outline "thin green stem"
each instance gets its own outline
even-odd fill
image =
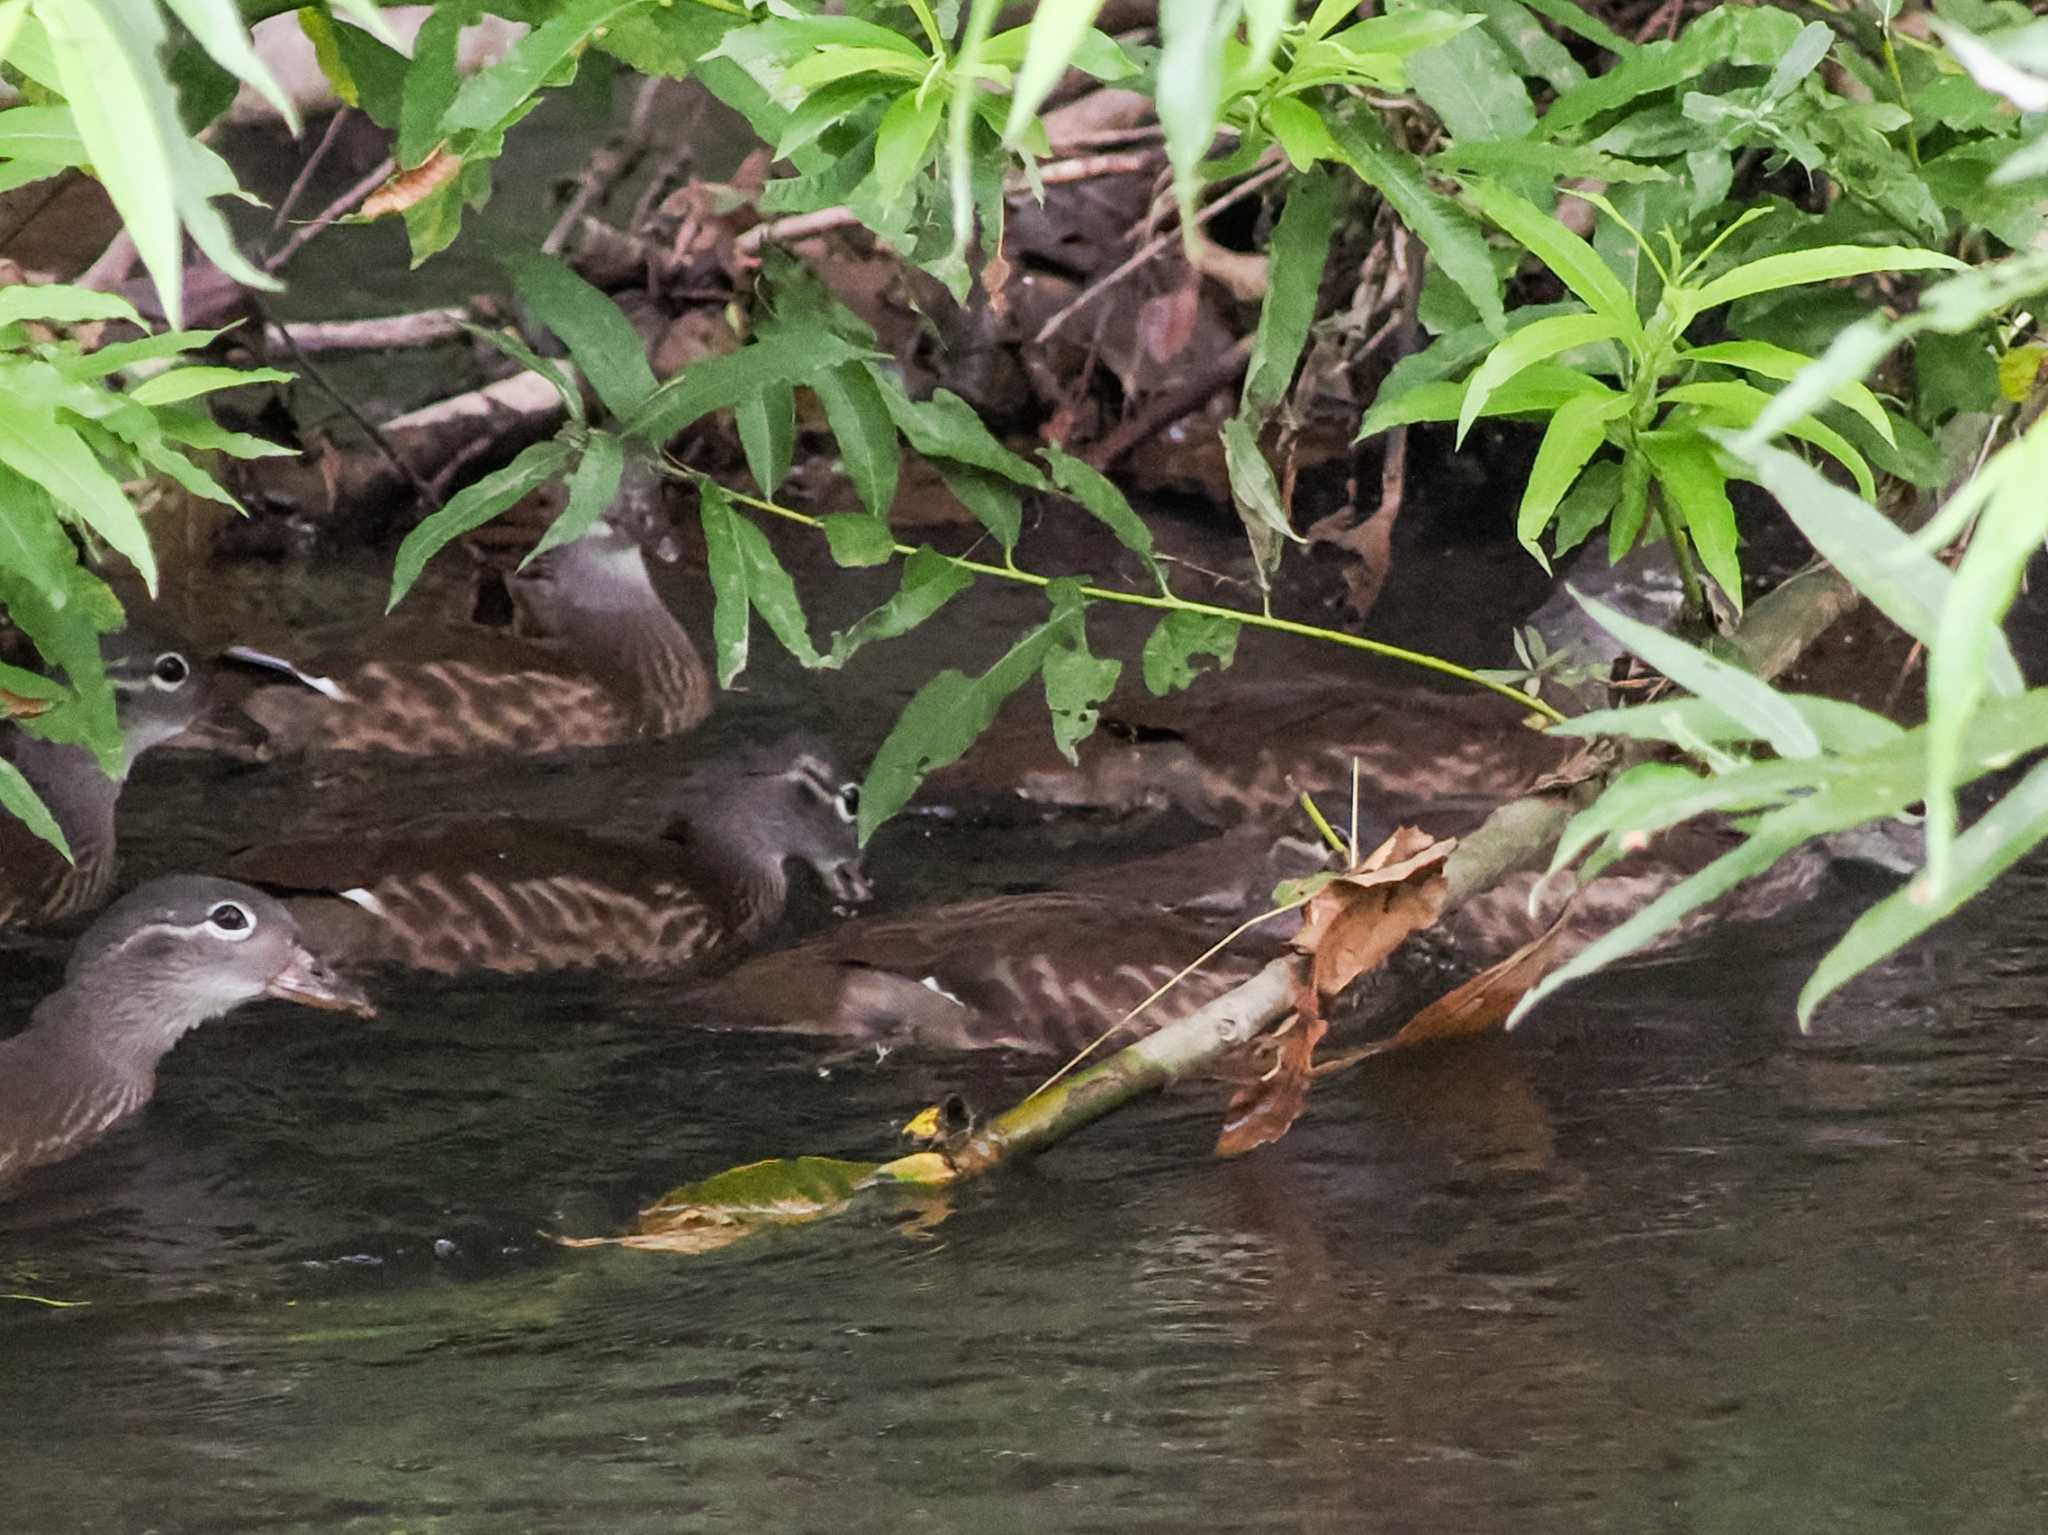
[[[1661,484],[1653,484],[1651,494],[1655,497],[1659,518],[1673,551],[1681,579],[1686,611],[1696,621],[1705,622],[1710,616],[1690,545],[1675,507]]]
[[[1153,595],[1083,584],[1079,591],[1088,598],[1157,610],[1181,611],[1228,620],[1245,626],[1307,638],[1375,654],[1450,676],[1498,695],[1544,717],[1549,723],[1563,723],[1566,717],[1546,701],[1453,662],[1374,639],[1253,612],[1166,595]],[[957,567],[978,574],[1044,588],[1055,579],[1024,570],[948,555]],[[822,528],[822,518],[726,487],[721,487],[732,501],[814,529]],[[891,542],[894,553],[906,558],[918,552],[913,546]]]
[[[1893,39],[1892,29],[1888,21],[1881,29],[1882,50],[1886,67],[1898,98],[1900,107],[1906,114],[1905,128],[1910,159],[1917,168],[1921,162],[1921,155],[1911,111],[1911,105],[1903,80]]]

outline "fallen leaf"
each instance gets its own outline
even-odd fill
[[[1190,271],[1188,280],[1176,289],[1150,298],[1140,308],[1136,322],[1137,336],[1146,353],[1159,363],[1169,363],[1186,348],[1194,333],[1200,302],[1199,278]]]
[[[418,167],[395,174],[365,200],[360,210],[361,218],[373,219],[400,212],[415,205],[456,175],[462,169],[463,159],[440,146]]]
[[[1378,968],[1411,933],[1434,924],[1446,896],[1442,865],[1456,845],[1454,839],[1437,839],[1414,827],[1401,827],[1354,868],[1331,879],[1309,899],[1294,946],[1311,957],[1308,973],[1296,994],[1296,1015],[1273,1036],[1274,1062],[1260,1078],[1233,1094],[1215,1150],[1220,1157],[1238,1155],[1283,1137],[1304,1108],[1313,1071],[1313,1054],[1328,1026],[1322,1007],[1360,976]]]
[[[47,712],[53,702],[48,699],[28,697],[0,689],[0,716],[12,718],[32,718]]]

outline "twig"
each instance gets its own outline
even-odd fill
[[[1099,470],[1106,470],[1137,444],[1197,408],[1209,395],[1241,374],[1247,364],[1257,336],[1247,334],[1195,376],[1162,395],[1138,415],[1118,426],[1086,455],[1088,461]]]
[[[286,322],[272,325],[266,332],[266,342],[278,346],[291,345],[304,352],[388,350],[435,344],[462,336],[469,311],[456,307],[444,307],[407,314],[342,321]]]
[[[294,230],[291,236],[271,255],[263,261],[262,268],[268,275],[277,272],[308,242],[359,205],[390,177],[395,167],[393,160],[387,157],[360,180],[340,195],[312,220]]]
[[[366,435],[384,458],[393,466],[429,509],[439,509],[441,498],[404,457],[399,454],[380,428],[368,419],[352,401],[336,387],[312,361],[293,336],[289,328],[276,325],[263,302],[252,293],[250,301],[263,325],[266,340],[275,334],[293,358],[295,364],[315,385],[332,398],[339,407]]]
[[[1093,281],[1078,295],[1047,320],[1032,339],[1032,345],[1044,345],[1078,312],[1160,253],[1175,237],[1176,231],[1168,230],[1152,238],[1129,258],[1104,276]],[[1282,175],[1286,169],[1285,162],[1278,162],[1257,172],[1198,213],[1198,223],[1205,223],[1219,213]]]
[[[629,175],[646,151],[653,104],[667,80],[657,75],[642,81],[626,128],[617,140],[599,145],[587,159],[570,200],[541,244],[543,254],[558,255],[570,229],[611,186]]]
[[[344,105],[332,114],[321,139],[307,158],[277,208],[269,232],[271,238],[277,237],[284,229],[301,196],[336,141],[342,124],[349,115],[349,109]]]

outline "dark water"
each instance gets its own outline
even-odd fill
[[[882,1207],[703,1257],[558,1249],[542,1234],[615,1232],[664,1188],[761,1155],[890,1155],[896,1123],[954,1082],[1001,1103],[1036,1081],[1037,1064],[862,1054],[702,1030],[670,987],[586,978],[386,986],[374,1024],[268,1009],[199,1031],[167,1061],[159,1099],[138,1122],[0,1206],[0,1289],[91,1303],[68,1311],[0,1301],[0,1420],[10,1425],[0,1526],[21,1532],[1323,1529],[1617,1531],[2036,1529],[2047,1483],[2048,1363],[2036,1335],[2048,1298],[2042,1170],[2048,1147],[2048,1027],[2041,1022],[2038,872],[1854,990],[1805,1041],[1789,1025],[1796,983],[1847,914],[1839,905],[1589,986],[1515,1037],[1329,1082],[1284,1144],[1237,1164],[1207,1158],[1219,1104],[1196,1088],[1112,1119],[1031,1168],[955,1195],[946,1218]],[[156,757],[140,770],[126,820],[131,874],[200,865],[253,835],[429,805],[508,802],[583,819],[653,815],[670,773],[711,745],[809,717],[858,746],[929,652],[822,690],[767,675],[721,710],[706,740],[552,767],[264,767]],[[904,822],[876,849],[876,874],[900,900],[1022,882],[1137,837],[1112,827],[996,831]],[[10,1027],[55,980],[61,944],[10,951],[0,985]],[[996,613],[954,639],[970,650],[1003,628]]]

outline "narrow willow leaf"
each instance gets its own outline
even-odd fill
[[[1996,880],[2048,838],[2048,763],[2039,763],[1954,842],[1948,881],[1933,891],[1916,879],[1864,913],[1813,970],[1798,996],[1798,1016],[1802,1030],[1807,1029],[1819,1004],[1844,983],[1874,966],[1984,892]]]
[[[892,206],[903,194],[926,161],[948,96],[941,90],[920,91],[913,88],[902,93],[883,115],[877,130],[874,165],[870,185],[878,202]]]
[[[1393,147],[1375,122],[1362,118],[1332,119],[1331,134],[1344,163],[1378,191],[1430,253],[1438,267],[1459,287],[1493,335],[1505,334],[1506,321],[1501,299],[1501,278],[1494,267],[1481,233],[1461,210],[1430,188],[1415,157]]]
[[[874,757],[861,789],[858,830],[862,843],[907,803],[929,772],[959,759],[989,726],[1005,699],[1040,673],[1046,655],[1076,619],[1074,612],[1058,613],[1020,638],[1004,656],[977,678],[949,668],[932,677],[909,702]]]
[[[1155,106],[1164,135],[1185,231],[1192,238],[1200,165],[1213,140],[1221,116],[1225,49],[1242,8],[1242,0],[1162,0],[1159,15],[1161,46],[1156,75]]]
[[[1534,139],[1486,140],[1450,144],[1432,157],[1432,164],[1440,169],[1468,171],[1495,178],[1518,172],[1538,175],[1552,180],[1566,177],[1585,178],[1620,184],[1635,182],[1663,182],[1671,180],[1671,171],[1583,146],[1556,144]]]
[[[1554,848],[1548,872],[1555,873],[1575,862],[1586,849],[1619,833],[1650,830],[1671,823],[1657,816],[1657,812],[1675,799],[1695,794],[1707,780],[1695,770],[1672,763],[1641,763],[1617,776],[1593,803],[1573,816]],[[1629,709],[1603,712],[1628,717],[1644,711]],[[1579,733],[1567,726],[1559,726],[1555,733]]]
[[[740,542],[743,522],[726,493],[714,481],[699,481],[700,500],[699,513],[707,551],[707,572],[714,596],[713,638],[716,672],[721,687],[727,687],[744,670],[748,656],[752,608],[748,587],[748,563]]]
[[[170,479],[193,496],[231,507],[240,512],[244,510],[239,501],[209,474],[184,456],[165,446],[160,440],[138,445],[136,451],[144,463]]]
[[[1295,177],[1269,242],[1269,278],[1242,394],[1242,411],[1257,426],[1269,418],[1285,398],[1313,321],[1334,227],[1335,179],[1325,172],[1314,171]]]
[[[1069,762],[1078,765],[1077,744],[1093,733],[1099,721],[1100,706],[1114,690],[1122,668],[1120,661],[1094,656],[1087,647],[1084,632],[1077,621],[1070,639],[1054,646],[1045,656],[1042,671],[1047,704],[1050,712],[1055,745]]]
[[[1403,62],[1411,90],[1438,116],[1453,141],[1514,141],[1530,135],[1536,126],[1536,114],[1527,89],[1500,45],[1483,31],[1466,30]]]
[[[167,35],[154,4],[136,0],[70,0],[39,10],[64,95],[94,167],[159,294],[171,328],[178,328],[182,319],[183,256],[178,213],[177,164],[171,139],[177,126],[159,105],[170,89],[155,62]]]
[[[1606,425],[1627,410],[1628,396],[1582,394],[1561,404],[1548,424],[1527,480],[1517,519],[1517,537],[1538,561],[1548,566],[1538,540],[1554,515],[1559,504],[1595,452],[1606,442]]]
[[[1021,134],[1065,71],[1101,7],[1102,0],[1050,0],[1035,7],[1030,19],[1024,54],[1012,92],[1011,103],[1003,131],[1004,143],[1014,148]]]
[[[0,517],[0,571],[10,572],[28,583],[43,599],[61,607],[68,599],[69,574],[76,568],[75,552],[42,486],[0,465],[0,506],[6,509]]]
[[[522,568],[544,552],[579,539],[590,532],[616,495],[624,470],[624,443],[612,433],[592,432],[585,443],[583,453],[567,481],[568,495],[564,509],[546,529],[521,564]]]
[[[1302,540],[1292,527],[1273,471],[1253,431],[1240,415],[1227,422],[1222,430],[1227,473],[1236,508],[1254,558],[1254,573],[1263,591],[1268,587],[1287,540]]]
[[[871,514],[841,513],[826,516],[822,523],[832,557],[841,567],[864,568],[885,564],[895,556],[895,542],[891,530],[883,520]]]
[[[1622,464],[1611,458],[1594,464],[1584,472],[1559,504],[1554,517],[1553,556],[1560,557],[1579,545],[1617,509],[1622,473]]]
[[[463,321],[463,329],[472,336],[506,355],[528,371],[534,372],[554,387],[571,419],[580,424],[586,416],[583,395],[569,367],[555,359],[542,357],[511,331],[492,330]]]
[[[64,325],[101,320],[123,320],[144,329],[144,323],[131,304],[118,296],[65,284],[30,285],[23,283],[0,288],[0,325],[31,319]]]
[[[152,376],[128,390],[128,398],[147,406],[165,405],[227,389],[265,383],[290,383],[296,377],[292,373],[270,368],[241,369],[222,366],[196,366],[169,370]]]
[[[1688,294],[1685,308],[1691,313],[1698,313],[1765,292],[1880,272],[1931,270],[1968,271],[1967,264],[1940,252],[1909,247],[1829,246],[1768,256],[1743,264]]]
[[[529,99],[581,50],[592,34],[622,12],[646,4],[648,0],[568,0],[557,13],[519,39],[502,58],[463,83],[442,118],[441,132],[480,130],[496,127]]]
[[[1726,477],[1717,464],[1711,444],[1694,432],[1659,431],[1639,434],[1638,445],[1649,454],[1659,482],[1680,513],[1703,566],[1721,588],[1738,614],[1744,606],[1735,513],[1726,490]]]
[[[1759,479],[1821,556],[1842,573],[1876,608],[1922,645],[1931,645],[1954,581],[1949,569],[1871,505],[1831,482],[1795,455],[1777,448],[1761,447],[1747,456]],[[1986,678],[1994,691],[2005,696],[2018,695],[2026,684],[2002,633],[1992,643],[1985,657]]]
[[[94,752],[103,771],[114,777],[124,770],[124,751],[111,688],[105,675],[100,637],[122,625],[124,614],[108,586],[78,564],[67,539],[64,553],[67,563],[61,601],[52,599],[11,572],[0,568],[0,606],[51,667],[61,669],[76,701],[65,713],[62,731],[55,730],[49,714],[38,720],[38,731],[46,737],[87,745]]]
[[[761,338],[732,353],[700,359],[663,384],[627,417],[627,432],[659,444],[710,412],[734,406],[762,389],[779,384],[807,385],[827,370],[866,355],[864,350],[835,335],[783,332]]]
[[[275,108],[294,136],[301,130],[296,106],[257,53],[235,0],[165,0],[169,7],[215,63],[255,89]]]
[[[1241,625],[1230,618],[1178,609],[1167,614],[1153,630],[1142,650],[1142,668],[1145,685],[1152,694],[1161,696],[1190,686],[1203,669],[1194,664],[1198,657],[1213,657],[1218,667],[1227,669],[1233,662]]]
[[[394,558],[392,583],[386,611],[396,606],[417,580],[427,561],[454,539],[493,519],[522,497],[554,477],[568,465],[571,451],[568,444],[555,437],[530,445],[506,465],[467,486],[408,532]]]
[[[1680,350],[1680,361],[1709,363],[1750,372],[1779,381],[1789,381],[1816,361],[1808,355],[1762,341],[1740,340]],[[1829,391],[1828,397],[1860,416],[1888,443],[1897,445],[1891,419],[1870,389],[1857,382],[1842,382]]]
[[[142,523],[116,482],[74,428],[60,424],[52,414],[31,410],[18,400],[0,403],[0,462],[43,487],[60,510],[80,520],[135,567],[151,593],[155,593],[156,565]]]
[[[885,520],[894,502],[899,478],[900,457],[896,430],[881,392],[863,364],[852,361],[819,373],[811,381],[840,449],[840,458],[857,492],[873,517]]]
[[[948,462],[934,459],[934,465],[948,488],[998,542],[1007,558],[1011,555],[1022,530],[1022,503],[1013,486],[1002,477],[969,465]]]
[[[1034,490],[1047,490],[1047,481],[1034,465],[1001,445],[986,428],[972,407],[951,391],[939,388],[927,401],[911,402],[897,387],[870,369],[889,414],[912,447],[929,459],[948,459],[988,471]]]
[[[1459,413],[1457,440],[1460,445],[1473,422],[1477,420],[1494,390],[1531,366],[1578,347],[1621,337],[1625,332],[1609,318],[1601,314],[1575,314],[1538,321],[1506,337],[1488,355],[1469,379]]]
[[[1110,529],[1123,546],[1139,556],[1163,592],[1168,588],[1167,577],[1155,554],[1151,532],[1114,483],[1085,462],[1066,453],[1054,443],[1041,450],[1051,470],[1054,483]]]
[[[1760,740],[1754,727],[1732,717],[1705,698],[1676,694],[1630,707],[1592,711],[1551,727],[1552,734],[1594,738],[1605,735],[1660,741],[1684,748],[1696,743],[1719,745]],[[1893,721],[1849,702],[1813,695],[1780,694],[1809,724],[1825,751],[1850,754],[1877,750],[1897,744],[1907,733]]]
[[[203,411],[196,407],[157,407],[154,413],[157,425],[164,438],[193,448],[224,452],[234,457],[248,459],[298,455],[299,449],[221,428]]]
[[[1818,410],[1846,383],[1856,381],[1867,375],[1897,343],[1901,333],[1880,315],[1873,315],[1841,331],[1816,362],[1799,372],[1749,425],[1732,446],[1739,457],[1748,457],[1792,424]]]
[[[1522,0],[1530,9],[1561,27],[1626,60],[1637,51],[1639,46],[1623,38],[1573,0]]]
[[[1758,420],[1770,404],[1772,397],[1748,384],[1732,381],[1710,381],[1677,386],[1665,391],[1661,398],[1674,404],[1688,404],[1702,407],[1709,421],[1718,426],[1746,427]],[[1809,417],[1786,424],[1785,434],[1815,444],[1848,469],[1866,499],[1876,499],[1875,480],[1865,459],[1846,438],[1815,418]]]
[[[559,260],[533,252],[512,257],[506,264],[517,292],[543,324],[559,338],[608,411],[622,422],[647,406],[657,387],[641,338],[618,305]]]
[[[1808,23],[1776,65],[1764,88],[1764,100],[1775,103],[1790,93],[1800,81],[1816,69],[1829,52],[1834,40],[1833,30],[1826,24],[1818,21]]]
[[[173,356],[184,351],[201,349],[224,332],[225,328],[212,330],[170,331],[132,341],[112,343],[87,354],[75,356],[55,356],[50,360],[66,377],[79,381],[97,379],[142,362]]]
[[[839,667],[867,642],[894,638],[911,631],[973,583],[973,575],[954,560],[922,545],[907,560],[898,591],[885,603],[866,614],[847,630],[835,635],[825,665]]]
[[[1990,657],[2003,642],[1999,627],[2018,592],[2031,555],[2038,550],[2048,529],[2048,428],[2039,419],[2022,437],[2002,450],[1980,473],[1997,479],[1997,488],[1979,517],[1938,618],[1934,641],[1929,647],[1927,683],[1927,874],[1936,893],[1946,892],[1950,882],[1956,808],[1953,793],[1965,780],[1965,735],[1987,690]]]
[[[1533,413],[1546,414],[1579,396],[1626,398],[1601,381],[1572,369],[1554,365],[1537,364],[1521,370],[1515,377],[1494,389],[1478,414],[1483,417]],[[1459,419],[1470,381],[1427,383],[1408,390],[1384,407],[1377,405],[1365,416],[1358,434],[1358,441],[1396,425],[1425,421],[1446,421]]]
[[[1642,344],[1642,326],[1634,301],[1621,280],[1584,239],[1512,191],[1484,178],[1472,178],[1467,189],[1481,212],[1531,252],[1589,308],[1615,326],[1614,332],[1635,348]]]
[[[1321,113],[1296,97],[1282,97],[1266,104],[1263,115],[1266,127],[1298,172],[1306,172],[1323,160],[1335,160],[1340,158],[1336,144]]]
[[[794,389],[787,383],[770,384],[735,406],[735,417],[749,469],[762,496],[772,496],[790,470],[793,456],[796,424]]]
[[[75,862],[62,830],[27,779],[12,762],[0,756],[0,807],[22,822],[28,830],[62,854],[68,862]]]
[[[1801,759],[1817,756],[1821,746],[1810,725],[1765,682],[1669,634],[1631,618],[1575,590],[1572,595],[1589,614],[1637,656],[1675,682],[1711,702],[1765,740],[1783,757]]]

